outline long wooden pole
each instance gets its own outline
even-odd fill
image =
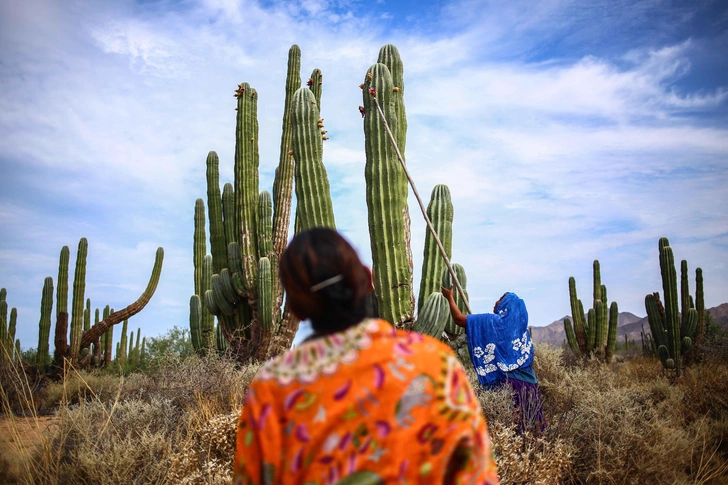
[[[410,175],[399,149],[376,97],[376,94],[372,94],[379,115],[389,136],[391,142],[395,149],[398,159],[404,170],[406,176],[412,188],[428,227],[435,239],[441,254],[452,277],[456,287],[463,300],[468,313],[473,314],[471,308],[455,272],[452,267],[445,250],[434,227],[431,222],[411,176]]]

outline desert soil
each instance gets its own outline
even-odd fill
[[[54,416],[24,417],[9,417],[0,415],[0,454],[4,459],[3,461],[11,467],[22,467],[24,462],[29,458],[35,449],[40,443],[41,437],[48,434],[56,425],[58,418]],[[12,473],[20,470],[10,470]]]

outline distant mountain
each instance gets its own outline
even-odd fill
[[[639,317],[629,312],[619,312],[617,336],[619,342],[623,342],[625,334],[629,340],[639,342],[641,339],[641,332],[643,328],[647,333],[649,330],[649,325],[647,317]],[[540,327],[530,326],[533,341],[536,343],[548,343],[555,346],[561,346],[566,339],[563,319],[571,316],[566,316],[546,326]],[[711,314],[713,321],[728,329],[728,303],[724,303],[708,310]]]

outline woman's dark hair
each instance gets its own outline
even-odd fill
[[[361,262],[354,248],[336,231],[328,228],[313,228],[296,235],[282,254],[279,266],[279,274],[286,292],[287,304],[296,316],[302,319],[310,319],[316,335],[325,335],[343,330],[361,321],[369,316],[367,295],[372,291],[370,272]]]

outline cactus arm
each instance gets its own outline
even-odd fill
[[[681,271],[680,294],[680,306],[681,324],[681,328],[685,326],[687,318],[688,311],[691,307],[691,297],[689,293],[689,280],[688,265],[686,260],[681,260]]]
[[[59,268],[56,292],[56,315],[62,312],[68,312],[68,272],[70,253],[68,246],[65,246],[61,249],[59,261]]]
[[[596,308],[596,301],[604,301],[602,297],[602,290],[600,268],[600,264],[598,260],[594,260],[593,265],[593,304],[592,308]]]
[[[320,69],[316,68],[312,73],[308,83],[310,89],[314,95],[315,100],[320,112],[321,108],[322,82],[322,74]]]
[[[201,303],[199,295],[194,294],[190,298],[190,322],[189,320],[191,342],[195,351],[199,353],[202,348],[200,336],[200,329],[202,317],[201,310]]]
[[[605,351],[605,363],[609,363],[613,357],[616,346],[619,314],[617,302],[612,301],[609,310],[609,321],[608,336]],[[627,345],[627,340],[625,340],[625,348]],[[627,339],[627,335],[625,333],[625,339]]]
[[[225,240],[228,245],[232,242],[237,242],[238,238],[237,235],[237,231],[235,211],[235,197],[233,185],[229,183],[226,183],[223,188],[222,201],[222,206],[224,225]]]
[[[580,356],[581,354],[578,342],[577,342],[571,321],[567,316],[564,320],[564,326],[568,344],[571,349],[576,356]]]
[[[92,327],[89,331],[84,333],[81,342],[81,348],[87,348],[91,343],[96,341],[102,333],[106,331],[116,324],[140,312],[148,303],[156,290],[160,277],[163,263],[164,253],[163,248],[159,247],[156,252],[155,261],[152,271],[152,274],[146,288],[140,297],[133,303],[118,312],[114,312],[102,321]]]
[[[704,298],[703,277],[701,268],[696,268],[696,283],[695,306],[697,312],[696,333],[696,341],[698,344],[702,343],[705,330],[705,307]]]
[[[85,287],[86,264],[88,249],[88,242],[86,238],[82,238],[79,242],[74,279],[72,303],[72,310],[70,326],[70,358],[73,363],[77,363],[79,353],[81,349],[81,341],[83,333],[83,310]]]
[[[581,353],[587,354],[587,348],[586,329],[584,323],[584,314],[579,302],[577,294],[575,279],[574,277],[569,277],[569,289],[570,303],[574,328],[575,336]]]
[[[301,86],[300,75],[300,62],[301,54],[300,49],[296,44],[289,49],[282,129],[279,164],[275,172],[273,191],[274,214],[273,221],[273,244],[275,253],[280,256],[286,247],[290,225],[291,205],[293,189],[294,169],[293,150],[292,146],[291,105],[294,94]],[[282,292],[279,297],[282,299]]]
[[[109,366],[112,360],[113,344],[113,326],[103,333],[105,335],[104,358],[104,365]],[[108,304],[104,309],[103,314],[103,319],[106,319],[112,312]]]
[[[207,179],[207,202],[210,232],[210,249],[213,260],[213,271],[219,273],[225,266],[227,261],[225,232],[224,228],[222,208],[222,202],[219,183],[219,159],[216,151],[209,151],[206,163],[207,169],[206,173]]]
[[[464,268],[459,264],[455,263],[452,266],[460,283],[461,283],[466,299],[469,297],[466,289],[467,285],[467,279]],[[464,332],[464,328],[455,323],[451,314],[445,328],[445,332],[452,336],[456,336],[461,334]],[[444,268],[442,274],[442,287],[449,288],[453,287],[454,283],[452,276],[447,268]],[[459,292],[455,292],[453,295],[456,305],[461,313],[465,314],[467,310],[462,297]]]
[[[427,209],[427,213],[449,259],[452,255],[452,239],[453,205],[451,200],[449,188],[441,184],[434,187],[431,196],[430,202]],[[445,265],[444,260],[440,254],[433,234],[426,228],[424,251],[418,302],[418,313],[430,294],[439,290],[439,285]]]
[[[330,194],[330,188],[327,174],[322,159],[322,137],[320,130],[321,123],[318,109],[312,92],[307,88],[303,87],[298,89],[293,96],[291,113],[293,133],[292,141],[295,163],[295,188],[298,205],[297,209],[300,220],[300,229],[304,230],[315,227],[326,227],[335,228],[334,214]]]
[[[86,301],[86,308],[84,311],[84,316],[83,331],[86,331],[90,329],[91,325],[91,303],[89,298],[87,298]]]
[[[199,198],[195,201],[194,223],[193,246],[193,258],[194,272],[195,294],[199,295],[203,292],[202,275],[203,261],[206,253],[205,220],[205,207],[203,199]]]
[[[243,267],[243,279],[249,299],[254,298],[257,269],[257,201],[259,192],[258,187],[258,168],[259,164],[258,149],[257,92],[246,83],[242,83],[237,93],[238,105],[236,128],[235,161],[235,211],[238,219],[237,226],[240,230],[238,241],[240,248]]]
[[[608,322],[607,313],[608,315],[607,305],[600,300],[597,299],[595,309],[595,321],[596,325],[595,330],[595,338],[594,349],[597,355],[600,360],[604,358],[605,348],[608,331]]]
[[[669,245],[663,245],[660,254],[660,264],[662,276],[663,288],[663,293],[665,300],[665,318],[668,340],[667,349],[670,357],[674,363],[674,368],[677,374],[681,375],[680,349],[681,345],[680,332],[680,326],[678,304],[677,281],[673,252]]]
[[[53,302],[53,281],[52,277],[45,277],[41,300],[41,314],[39,324],[39,335],[38,348],[36,358],[36,364],[40,367],[47,365],[50,361],[49,348],[49,344],[51,321],[51,317]]]
[[[417,320],[413,326],[413,330],[439,339],[441,337],[450,314],[450,308],[449,303],[445,297],[439,292],[433,292],[428,297],[422,309],[418,314]]]
[[[388,137],[385,126],[378,114],[377,100],[389,125],[394,131],[393,137],[397,138],[397,124],[394,106],[392,78],[388,68],[384,64],[378,63],[368,69],[363,86],[364,124],[366,160],[365,171],[368,221],[372,254],[374,285],[381,317],[405,329],[412,323],[414,315],[414,295],[412,287],[412,272],[407,250],[408,240],[403,216],[407,201],[407,180],[404,168],[398,163],[397,154]],[[378,100],[369,94],[370,89],[374,90]]]
[[[272,229],[272,200],[270,192],[266,191],[262,191],[259,195],[258,202],[258,248],[260,257],[267,257],[273,252]]]

